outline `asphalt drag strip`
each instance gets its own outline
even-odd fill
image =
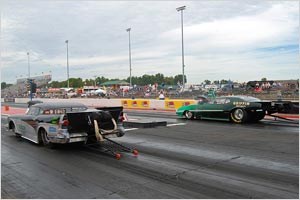
[[[189,199],[247,199],[251,198],[262,199],[299,199],[299,124],[280,123],[264,119],[260,123],[246,124],[235,124],[228,122],[223,122],[203,120],[187,120],[174,118],[167,115],[153,116],[142,115],[138,117],[167,121],[167,126],[160,126],[152,128],[127,128],[124,137],[114,138],[114,141],[139,151],[138,157],[129,152],[121,152],[122,157],[119,161],[109,153],[102,152],[101,145],[92,146],[64,145],[60,148],[52,149],[37,145],[21,138],[16,138],[12,132],[5,129],[5,121],[6,117],[2,116],[1,131],[1,190],[2,198],[27,199],[33,198],[40,199],[49,198],[64,199],[68,198],[75,199],[118,199],[176,199],[180,198]],[[133,114],[129,114],[128,118],[139,119]]]

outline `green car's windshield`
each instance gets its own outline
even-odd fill
[[[258,102],[262,100],[259,99],[254,97],[246,96],[242,96],[238,98],[245,100],[243,101],[252,102]]]

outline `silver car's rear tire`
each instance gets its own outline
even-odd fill
[[[48,145],[50,142],[49,137],[48,139],[47,132],[43,129],[41,129],[40,132],[41,137],[43,145]]]
[[[40,133],[41,140],[43,145],[51,148],[55,148],[56,147],[55,144],[51,143],[47,133],[45,130],[46,129],[41,128],[43,129],[40,129],[39,133]]]

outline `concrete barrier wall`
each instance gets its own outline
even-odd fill
[[[196,103],[196,100],[186,99],[173,99],[175,100],[169,99],[164,100],[150,99],[103,99],[81,98],[59,99],[37,98],[32,99],[35,100],[39,100],[45,102],[79,102],[89,107],[102,107],[123,106],[126,110],[126,108],[131,109],[142,109],[165,110],[175,110],[182,106],[188,105]],[[27,103],[29,100],[29,98],[15,98],[14,101],[16,103]],[[291,102],[294,103],[297,108],[299,107],[299,102]],[[4,103],[4,98],[1,98],[1,102]]]
[[[165,109],[165,104],[163,100],[157,100],[137,99],[101,99],[81,98],[60,99],[59,99],[37,98],[34,98],[34,100],[39,100],[45,102],[77,102],[85,104],[86,106],[93,107],[101,107],[120,106],[124,106],[122,107],[127,108],[150,109]],[[26,103],[30,100],[27,98],[16,98],[14,103]]]
[[[167,100],[163,101],[165,102],[165,106],[164,104],[165,109],[172,109],[170,110],[178,109],[180,107],[192,104],[195,104],[196,102],[195,100],[191,100],[185,99],[187,100],[182,99],[184,100]]]

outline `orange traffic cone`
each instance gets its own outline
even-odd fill
[[[9,106],[7,105],[5,105],[4,108],[5,111],[9,111]]]

